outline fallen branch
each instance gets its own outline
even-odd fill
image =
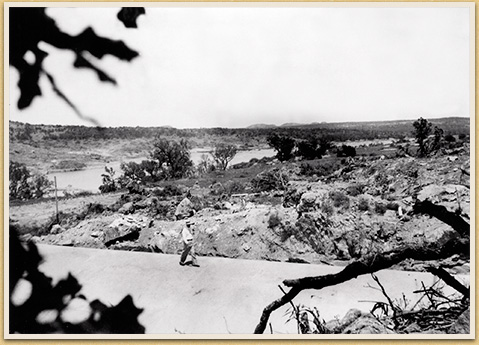
[[[442,280],[447,284],[463,295],[468,298],[470,297],[470,289],[462,284],[441,267],[437,268],[432,266],[426,268],[427,271],[433,274]]]
[[[469,238],[452,238],[446,242],[436,241],[432,243],[426,243],[411,245],[387,252],[370,255],[363,258],[348,265],[341,271],[337,273],[322,276],[306,277],[298,279],[284,280],[283,284],[291,288],[287,293],[264,308],[259,322],[254,331],[255,334],[262,334],[266,327],[271,313],[287,303],[288,303],[302,291],[308,289],[314,289],[319,290],[325,287],[339,284],[365,274],[369,274],[392,266],[401,262],[406,259],[413,259],[425,261],[430,260],[435,260],[449,257],[457,253],[469,253]]]
[[[450,226],[462,236],[469,236],[470,232],[470,226],[468,222],[464,220],[461,216],[455,213],[448,211],[446,207],[434,204],[427,199],[423,201],[417,201],[413,207],[414,213],[426,214],[430,216],[434,217]]]

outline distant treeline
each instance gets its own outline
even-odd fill
[[[174,137],[181,139],[197,138],[198,139],[216,137],[231,137],[245,143],[252,139],[266,142],[266,138],[272,134],[287,135],[296,139],[304,139],[312,136],[327,139],[328,141],[365,140],[412,137],[413,125],[413,120],[402,120],[400,121],[365,122],[333,123],[317,123],[306,125],[296,125],[289,127],[257,128],[207,128],[179,129],[171,127],[100,127],[78,126],[44,125],[34,125],[10,121],[9,132],[11,141],[78,140],[97,140],[153,138],[157,136]],[[433,124],[443,129],[445,134],[460,135],[469,135],[470,118],[442,118],[428,120]]]

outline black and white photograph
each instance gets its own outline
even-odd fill
[[[475,82],[475,3],[305,3],[154,3],[53,3],[4,3],[5,24],[4,151],[5,155],[4,232],[5,269],[4,339],[475,339],[475,236],[474,184]]]

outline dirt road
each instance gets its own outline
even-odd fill
[[[200,257],[201,268],[178,266],[179,256],[158,254],[38,245],[45,261],[39,268],[57,282],[71,271],[83,285],[82,293],[90,300],[98,298],[105,303],[117,304],[126,294],[131,294],[136,305],[144,310],[138,319],[146,328],[146,334],[173,334],[178,333],[197,334],[208,333],[233,334],[252,333],[264,307],[282,294],[277,285],[284,279],[338,272],[342,267],[216,258]],[[326,288],[320,291],[308,290],[301,293],[294,302],[317,307],[325,321],[338,317],[342,318],[350,308],[357,308],[368,312],[374,303],[368,301],[386,301],[380,292],[366,285],[377,286],[369,276],[364,276],[335,287]],[[432,274],[386,270],[376,274],[392,298],[400,298],[403,291],[410,300],[416,299],[412,291],[420,288],[421,280],[427,285],[434,281]],[[289,305],[273,313],[271,321],[274,333],[295,333],[296,329],[294,322],[285,323],[287,319],[284,315]]]

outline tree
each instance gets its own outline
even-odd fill
[[[431,134],[431,123],[425,119],[424,120],[422,117],[413,123],[415,130],[414,134],[417,142],[419,146],[418,155],[420,157],[426,157],[428,153],[426,142],[427,137]]]
[[[212,155],[217,166],[219,170],[226,170],[227,167],[230,161],[233,159],[237,152],[237,148],[233,145],[229,145],[220,143],[216,145],[214,151],[210,154]]]
[[[52,186],[52,182],[45,176],[40,174],[32,174],[25,165],[17,162],[11,162],[9,168],[9,196],[11,199],[24,200],[39,198],[44,196]]]
[[[318,140],[318,138],[314,137],[309,137],[307,140],[301,141],[297,143],[297,150],[296,155],[301,157],[306,160],[319,159],[325,154],[327,150],[330,146],[330,144],[327,140],[323,138]]]
[[[275,133],[267,137],[267,143],[277,152],[276,157],[281,161],[287,161],[293,157],[293,151],[295,147],[295,140],[288,136],[283,136]]]
[[[343,145],[337,149],[337,157],[355,157],[356,155],[356,150],[354,147],[347,145]]]
[[[174,141],[170,141],[160,137],[157,137],[154,142],[153,149],[150,153],[151,158],[157,161],[158,165],[158,171],[157,175],[161,178],[165,179],[176,178],[183,178],[189,173],[193,165],[193,163],[190,158],[190,154],[188,142],[182,138],[179,142]]]
[[[201,176],[201,174],[205,174],[209,172],[214,171],[216,168],[214,164],[209,155],[205,154],[202,154],[199,162],[197,165],[197,171]]]
[[[433,132],[434,136],[432,140],[432,142],[429,146],[428,150],[428,154],[432,152],[434,152],[440,150],[442,143],[444,132],[442,129],[436,126],[434,126],[434,130]]]
[[[30,172],[24,164],[19,163],[15,162],[11,162],[9,168],[9,194],[10,198],[15,199],[23,200],[30,199],[32,196],[31,189],[30,191],[28,180],[30,177]]]

